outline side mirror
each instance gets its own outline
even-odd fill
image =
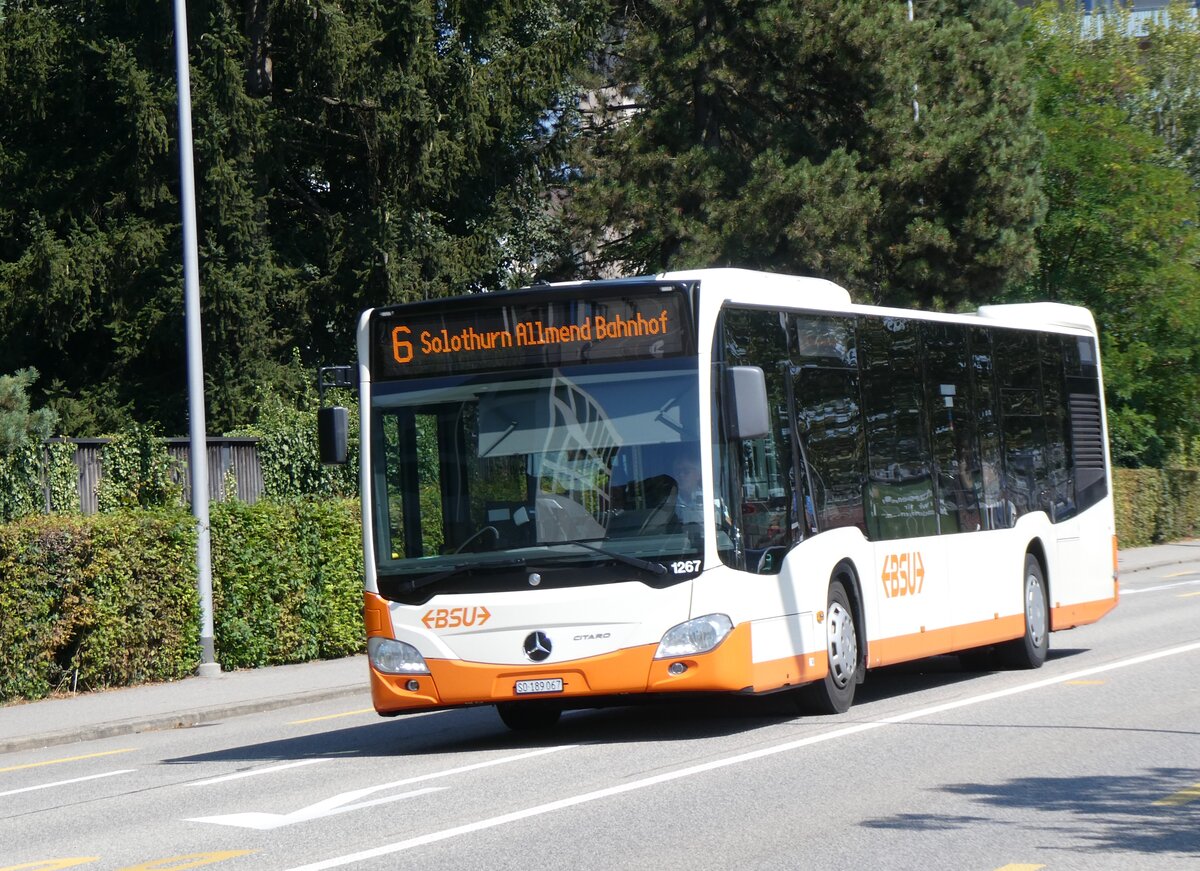
[[[764,371],[757,366],[731,366],[725,370],[725,407],[728,435],[732,439],[747,440],[761,438],[770,433],[770,417]]]
[[[320,460],[323,464],[340,465],[348,462],[348,409],[340,406],[331,406],[318,409],[318,443]]]

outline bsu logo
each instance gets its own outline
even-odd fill
[[[487,622],[491,615],[489,610],[483,606],[459,607],[447,609],[443,608],[431,609],[424,614],[421,622],[429,629],[439,630],[466,627],[481,626]]]
[[[881,579],[886,597],[890,598],[909,595],[916,595],[922,592],[925,572],[921,551],[914,551],[910,553],[890,554],[884,557]]]

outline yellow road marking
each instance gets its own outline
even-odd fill
[[[180,871],[203,866],[250,854],[253,850],[233,850],[202,853],[188,854],[156,860],[132,866],[126,866],[118,871]]]
[[[1170,574],[1163,576],[1166,579],[1174,578],[1183,577],[1196,574],[1196,571],[1192,570],[1193,571],[1186,571]]]
[[[367,708],[348,712],[292,721],[287,724],[292,725],[304,724],[334,719],[360,715],[368,713],[375,713],[375,708]]]
[[[36,763],[32,763],[4,768],[0,768],[0,773],[26,769],[83,760],[132,752],[137,748],[127,748],[118,750],[100,752],[91,754],[55,759]],[[0,871],[8,871],[8,869],[0,869]]]
[[[1161,806],[1181,806],[1200,799],[1200,782],[1188,788],[1167,797],[1154,802],[1154,805]]]
[[[1106,683],[1104,680],[1074,680],[1065,682],[1067,685],[1082,686],[1091,686],[1102,685]]]
[[[1046,867],[1045,865],[1037,864],[1010,864],[997,869],[997,871],[1037,871]]]
[[[1182,594],[1178,597],[1183,598],[1187,598],[1200,596],[1200,592],[1191,592],[1189,593]]]
[[[100,857],[73,857],[47,860],[42,860],[16,865],[4,866],[0,871],[56,871],[92,862],[98,861]]]

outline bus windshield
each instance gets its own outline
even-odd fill
[[[670,564],[697,558],[702,551],[697,369],[694,356],[623,364],[589,365],[375,384],[372,403],[374,441],[372,477],[377,567],[381,580],[391,577],[406,592],[428,585],[441,589],[443,580],[471,578],[471,589],[506,588],[516,566],[526,573],[545,566],[605,564],[621,569],[593,576],[574,571],[574,583],[634,578],[653,582]]]

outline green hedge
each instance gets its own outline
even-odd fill
[[[1114,473],[1114,499],[1118,540],[1121,547],[1138,547],[1200,536],[1200,471],[1191,469],[1116,469]]]
[[[78,516],[31,516],[0,527],[0,700],[38,697],[73,688],[90,689],[183,677],[194,672],[198,663],[198,611],[194,568],[194,528],[188,516],[177,512],[130,512],[85,518]]]
[[[225,669],[289,663],[342,656],[361,651],[366,643],[362,623],[362,550],[358,502],[351,500],[299,500],[281,504],[264,501],[251,506],[235,502],[215,506],[211,516],[213,565],[215,640],[217,659]]]
[[[195,583],[195,534],[192,516],[180,511],[130,509],[90,516],[33,516],[0,526],[0,701],[37,698],[74,688],[85,690],[179,678],[195,673],[199,660],[199,612]],[[228,669],[349,655],[364,649],[361,604],[362,557],[358,502],[351,500],[213,504],[211,511],[216,658]]]

